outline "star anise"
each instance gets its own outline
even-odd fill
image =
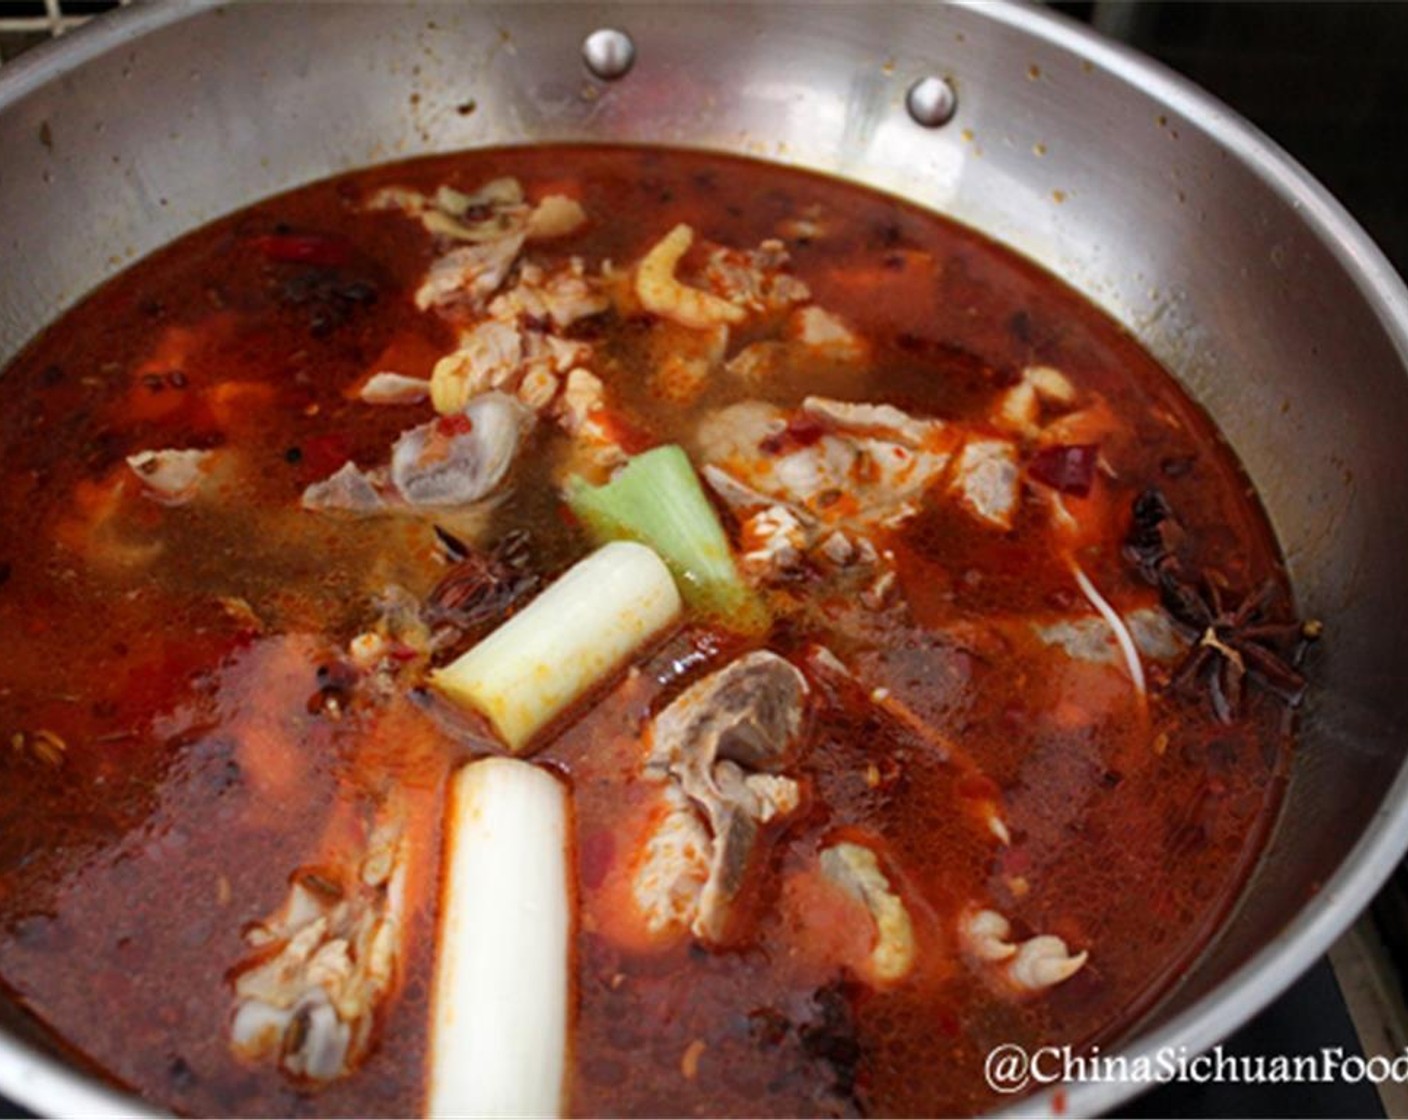
[[[1174,580],[1163,592],[1164,605],[1179,624],[1198,636],[1173,673],[1168,686],[1179,690],[1200,682],[1205,683],[1215,717],[1224,724],[1232,724],[1241,708],[1247,683],[1255,683],[1293,709],[1302,701],[1308,682],[1299,667],[1306,646],[1320,635],[1318,622],[1268,621],[1266,613],[1281,591],[1271,579],[1256,593],[1245,596],[1235,609],[1226,605],[1216,583],[1206,581],[1206,595]],[[1171,600],[1177,603],[1178,611],[1172,609]]]
[[[1306,648],[1321,635],[1319,622],[1275,621],[1267,614],[1281,593],[1276,580],[1268,580],[1256,593],[1245,595],[1235,607],[1225,601],[1222,581],[1210,571],[1195,583],[1183,578],[1183,565],[1177,550],[1186,538],[1163,494],[1151,489],[1135,499],[1133,523],[1125,545],[1125,556],[1137,565],[1144,578],[1159,589],[1161,605],[1193,644],[1172,673],[1167,687],[1180,690],[1204,684],[1217,721],[1230,725],[1241,710],[1248,684],[1256,685],[1294,709],[1302,700],[1308,683],[1300,667]]]
[[[489,551],[476,551],[436,525],[435,532],[453,565],[428,596],[425,619],[451,642],[477,638],[502,619],[540,585],[541,576],[529,568],[531,553],[529,533],[520,530],[508,533]]]

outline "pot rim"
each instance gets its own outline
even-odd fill
[[[1063,16],[1018,0],[949,0],[988,19],[1080,57],[1179,114],[1268,184],[1278,197],[1294,208],[1356,284],[1408,371],[1408,289],[1382,252],[1344,207],[1287,152],[1243,117],[1164,65]],[[1333,875],[1278,934],[1218,986],[1157,1029],[1138,1034],[1117,1051],[1132,1064],[1141,1058],[1153,1063],[1160,1052],[1201,1053],[1215,1046],[1271,1003],[1299,978],[1359,916],[1408,850],[1408,766],[1403,765],[1355,846]],[[93,59],[178,22],[227,5],[227,0],[157,0],[112,11],[57,40],[40,45],[0,69],[0,112]],[[0,1032],[0,1090],[25,1107],[53,1115],[106,1117],[163,1115],[142,1100],[110,1087],[22,1041]],[[1095,1115],[1110,1109],[1152,1087],[1152,1083],[1086,1082],[1048,1086],[1012,1104],[1002,1115]]]

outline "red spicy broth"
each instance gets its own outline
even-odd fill
[[[1202,949],[1237,895],[1273,821],[1288,760],[1298,638],[1276,542],[1237,462],[1205,416],[1129,335],[1060,282],[1016,255],[936,215],[835,180],[725,156],[648,149],[547,147],[460,153],[346,175],[271,199],[188,235],[110,281],[38,338],[5,373],[0,437],[0,824],[0,979],[11,998],[86,1063],[159,1106],[197,1115],[411,1115],[423,1112],[445,784],[458,765],[502,747],[405,669],[378,698],[349,663],[349,643],[385,616],[388,587],[423,609],[451,567],[524,533],[534,588],[546,585],[593,546],[561,500],[563,478],[669,442],[767,491],[775,462],[822,447],[846,454],[854,484],[778,499],[820,529],[783,562],[758,544],[758,510],[709,491],[738,563],[773,621],[750,633],[690,612],[534,739],[532,757],[571,788],[576,902],[566,1107],[574,1114],[965,1114],[995,1106],[982,1059],[998,1043],[1091,1045],[1116,1039]],[[599,383],[591,455],[567,417],[568,370],[503,384],[536,412],[495,500],[451,516],[399,509],[355,515],[307,508],[305,495],[348,463],[372,471],[405,430],[434,420],[432,403],[369,404],[358,391],[377,372],[426,380],[490,303],[415,304],[429,269],[464,242],[425,227],[426,198],[512,178],[523,202],[471,202],[464,224],[526,213],[552,195],[579,203],[584,224],[522,245],[490,297],[576,272],[604,304],[566,323],[522,311],[511,329],[552,339]],[[762,648],[785,658],[806,680],[806,716],[780,770],[798,800],[761,828],[725,939],[640,934],[627,903],[660,790],[640,769],[647,726],[691,684]],[[396,979],[377,999],[364,1047],[339,1076],[314,1080],[231,1048],[234,985],[254,953],[249,931],[282,907],[294,880],[346,890],[342,858],[367,843],[379,805],[402,804],[413,854]],[[747,311],[711,334],[647,309],[633,283],[640,260],[680,223],[696,235],[677,277]],[[872,972],[880,920],[817,869],[840,842],[871,853],[911,927],[907,969],[889,980]],[[1011,957],[985,959],[972,933],[977,912],[1001,915],[1008,947],[1050,937],[1083,963],[1058,982],[1022,987]],[[170,448],[204,452],[195,483],[161,492],[127,457]],[[771,426],[766,438],[716,453],[710,437],[744,400]],[[843,419],[815,399],[892,406],[918,426]],[[1147,696],[1086,587],[1130,622]],[[1227,654],[1258,620],[1278,625],[1229,677]],[[876,447],[905,449],[907,474],[873,460]],[[423,202],[369,206],[390,186]],[[469,639],[423,654],[442,665]],[[485,628],[528,601],[507,597]]]

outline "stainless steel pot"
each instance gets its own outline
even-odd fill
[[[260,197],[356,166],[452,148],[558,140],[638,141],[720,149],[811,167],[909,196],[1020,249],[1110,311],[1162,359],[1216,418],[1259,488],[1286,552],[1304,612],[1325,619],[1328,633],[1281,822],[1240,904],[1214,943],[1126,1046],[1128,1055],[1209,1047],[1261,1009],[1319,956],[1365,905],[1407,846],[1408,599],[1398,588],[1408,550],[1408,292],[1359,227],[1300,167],[1225,108],[1154,64],[1035,9],[1004,5],[297,5],[225,6],[194,0],[126,10],[4,69],[0,90],[0,362],[97,283],[171,238]],[[0,1091],[44,1113],[131,1113],[135,1106],[44,1053],[13,1012],[0,1043]],[[600,27],[623,27],[635,41],[635,68],[612,84],[583,67],[582,41]],[[956,115],[943,128],[921,128],[906,110],[906,89],[925,76],[945,78],[957,95]],[[1136,1090],[1132,1085],[1073,1086],[1063,1107],[1076,1115],[1107,1110]],[[1053,1109],[1045,1093],[1025,1100],[1023,1109]]]

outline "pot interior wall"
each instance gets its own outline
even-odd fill
[[[1396,591],[1408,545],[1408,387],[1397,329],[1364,280],[1386,265],[1325,231],[1337,210],[1254,143],[1228,151],[1237,128],[1170,79],[1131,85],[1128,59],[1021,10],[893,5],[631,6],[279,5],[128,10],[118,24],[77,34],[65,61],[35,57],[11,66],[0,108],[0,362],[102,279],[171,238],[257,198],[360,165],[469,146],[604,138],[727,149],[824,170],[909,196],[1018,248],[1105,307],[1162,358],[1220,423],[1263,497],[1290,563],[1303,612],[1326,620],[1327,636],[1282,823],[1244,901],[1220,940],[1155,1016],[1165,1022],[1274,940],[1336,870],[1375,818],[1403,763],[1408,705],[1408,600]],[[582,37],[603,24],[627,28],[640,51],[633,73],[612,86],[592,79],[579,59]],[[958,114],[944,129],[923,130],[904,112],[908,82],[931,73],[949,77],[959,94]]]

